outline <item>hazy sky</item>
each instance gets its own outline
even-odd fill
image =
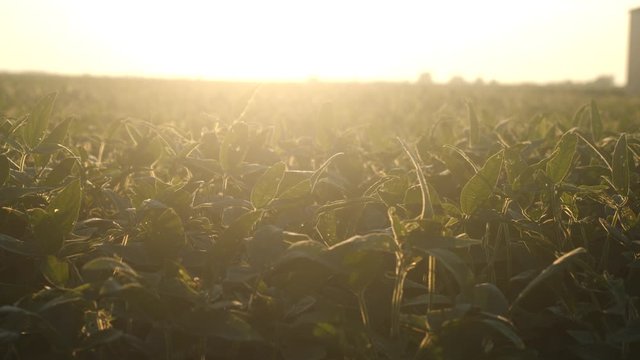
[[[470,81],[480,78],[510,83],[527,81],[542,82],[567,80],[582,81],[592,79],[599,75],[613,75],[619,84],[625,82],[629,9],[640,5],[640,1],[614,0],[482,0],[415,1],[283,0],[174,1],[120,0],[101,1],[81,0],[0,0],[0,71],[41,71],[77,74],[203,77],[219,79],[302,80],[309,78],[351,80],[414,80],[421,72],[430,72],[436,81],[446,81],[457,74]]]

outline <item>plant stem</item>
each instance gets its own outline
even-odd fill
[[[404,265],[404,259],[401,253],[399,256],[397,253],[396,275],[395,284],[392,299],[391,326],[391,338],[396,338],[399,336],[400,328],[400,313],[402,300],[403,296],[404,284],[406,277],[407,273],[407,269]]]
[[[427,261],[427,290],[429,294],[429,301],[427,307],[427,312],[432,311],[433,297],[435,293],[436,281],[436,259],[432,256],[428,256]]]

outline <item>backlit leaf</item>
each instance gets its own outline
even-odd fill
[[[64,234],[70,233],[78,217],[82,199],[82,191],[80,185],[80,181],[76,179],[70,183],[52,199],[47,208],[47,211],[52,214],[59,225]]]
[[[240,121],[232,125],[226,134],[220,148],[219,160],[222,168],[226,173],[231,173],[243,162],[249,147],[249,132],[248,125],[245,123]]]
[[[561,138],[556,146],[554,151],[550,159],[546,165],[546,172],[548,177],[556,184],[561,182],[568,174],[576,151],[577,138],[575,134],[571,133],[565,133]]]
[[[42,185],[49,186],[55,186],[61,183],[65,178],[71,174],[73,168],[77,161],[77,159],[73,158],[66,158],[56,165],[47,176]]]
[[[40,208],[35,208],[28,211],[29,221],[32,227],[34,237],[33,244],[41,254],[54,254],[58,252],[62,246],[66,232],[64,232],[61,222],[57,220],[55,214]]]
[[[4,234],[0,234],[0,248],[11,253],[17,254],[25,256],[38,256],[43,255],[41,251],[35,247],[34,247],[32,243],[22,241],[8,235]]]
[[[472,214],[475,210],[493,194],[494,188],[499,177],[501,169],[503,157],[503,151],[500,151],[489,158],[481,169],[466,183],[461,192],[460,199],[461,210],[468,215]]]
[[[152,215],[146,228],[147,231],[144,237],[144,244],[149,254],[158,259],[174,258],[178,256],[180,249],[186,244],[185,232],[182,220],[173,208],[166,208],[157,216]]]
[[[117,272],[126,274],[135,278],[139,277],[136,271],[132,269],[129,265],[122,261],[114,258],[105,257],[101,257],[92,260],[88,262],[82,267],[83,271],[107,271],[112,273]]]
[[[313,191],[314,190],[316,185],[322,174],[335,159],[345,154],[341,153],[337,153],[333,155],[328,159],[316,170],[314,172],[311,176],[310,181],[311,187],[311,191]]]
[[[267,205],[276,195],[278,191],[278,188],[283,177],[286,167],[284,163],[278,162],[266,170],[258,179],[251,192],[251,201],[255,208],[261,208]]]
[[[65,286],[69,279],[69,264],[65,260],[61,260],[56,257],[57,256],[49,255],[44,258],[44,259],[41,265],[41,270],[44,277],[51,283],[56,286],[61,287]]]
[[[32,111],[26,123],[23,127],[23,139],[28,147],[32,149],[36,147],[41,140],[48,126],[50,118],[57,95],[57,93],[50,93],[41,98]]]
[[[518,295],[514,302],[512,303],[511,308],[513,308],[534,289],[551,277],[563,271],[579,256],[587,252],[585,248],[579,247],[563,255],[555,260],[552,264],[547,267],[523,289]]]
[[[622,134],[617,141],[614,150],[612,162],[612,182],[618,192],[622,195],[627,195],[629,191],[630,181],[630,176],[627,139],[626,134]]]

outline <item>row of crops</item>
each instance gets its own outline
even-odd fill
[[[632,359],[640,354],[640,259],[639,193],[640,132],[621,132],[604,119],[595,101],[583,104],[570,119],[541,115],[521,121],[514,117],[488,125],[469,102],[462,117],[441,117],[406,135],[367,123],[343,129],[313,123],[314,137],[300,135],[305,130],[251,120],[250,106],[230,121],[213,121],[194,132],[193,125],[125,118],[95,125],[56,116],[56,93],[45,95],[26,112],[0,117],[0,352],[5,359],[395,359]]]

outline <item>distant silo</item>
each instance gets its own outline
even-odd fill
[[[640,94],[640,7],[630,11],[630,27],[629,38],[628,59],[627,86],[629,92],[636,94]]]

